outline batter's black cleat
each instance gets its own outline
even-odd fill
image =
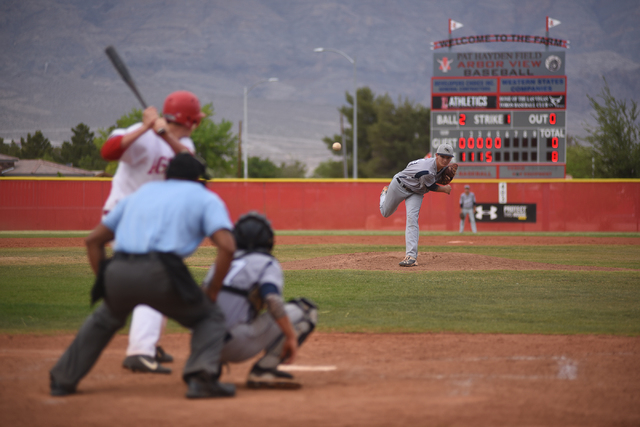
[[[134,355],[132,356],[128,356],[124,359],[122,367],[129,369],[134,372],[150,373],[165,374],[170,374],[172,370],[163,366],[157,361],[153,358],[148,356],[140,355]]]
[[[56,380],[55,380],[50,373],[50,396],[65,396],[76,393],[76,389],[75,385],[73,386],[65,386],[61,384]]]
[[[161,346],[157,346],[156,349],[155,360],[160,363],[170,363],[174,361],[174,360],[173,356],[172,356],[164,351],[164,350]]]
[[[249,374],[247,382],[247,387],[255,389],[267,388],[272,389],[297,389],[301,388],[301,384],[294,379],[293,375],[287,372],[281,371],[276,368],[265,369],[257,366],[254,366]]]
[[[206,379],[196,375],[189,378],[187,382],[188,386],[186,397],[190,399],[223,397],[231,397],[235,396],[236,389],[234,384],[222,383],[214,379]]]

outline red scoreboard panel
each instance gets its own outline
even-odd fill
[[[434,76],[431,80],[432,105],[431,120],[431,145],[433,153],[440,144],[446,142],[454,147],[455,161],[464,166],[460,172],[475,170],[475,176],[499,176],[480,172],[483,165],[492,166],[494,170],[500,170],[499,166],[529,166],[532,174],[514,174],[521,177],[544,176],[556,178],[565,177],[566,151],[566,99],[567,77],[556,73],[564,71],[564,54],[536,53],[496,53],[490,54],[503,61],[479,61],[478,58],[485,58],[486,54],[459,54],[445,53],[437,54],[435,58]],[[546,175],[538,173],[542,167],[554,172]],[[534,59],[523,60],[517,59],[522,57]]]

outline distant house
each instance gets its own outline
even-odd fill
[[[44,160],[25,160],[2,154],[0,154],[0,176],[9,177],[87,177],[106,176],[103,171],[90,171],[60,164]]]

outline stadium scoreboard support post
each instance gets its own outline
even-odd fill
[[[460,164],[459,176],[466,178],[564,178],[566,167],[566,98],[567,78],[564,74],[564,52],[530,52],[456,53],[434,53],[434,75],[431,80],[432,100],[431,125],[431,144],[433,153],[442,142],[450,143],[454,148],[456,161]]]

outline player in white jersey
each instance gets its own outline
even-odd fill
[[[430,191],[435,192],[450,194],[452,186],[448,185],[441,186],[436,183],[453,156],[453,148],[447,144],[443,144],[438,147],[435,158],[424,158],[410,162],[404,170],[396,174],[389,185],[384,187],[380,196],[380,212],[386,218],[393,214],[404,199],[406,208],[406,229],[405,233],[406,249],[406,257],[398,264],[403,267],[417,266],[417,259],[419,235],[419,228],[418,219],[424,195]]]
[[[194,94],[186,91],[178,91],[170,94],[165,100],[163,108],[163,117],[159,116],[155,107],[148,107],[143,112],[143,121],[125,129],[117,129],[113,131],[101,149],[103,159],[120,162],[112,182],[112,187],[103,209],[103,218],[123,198],[131,194],[147,182],[164,180],[166,169],[170,160],[179,152],[195,152],[194,142],[189,137],[205,115],[201,112],[199,100]],[[133,312],[129,336],[129,344],[123,366],[134,371],[161,373],[169,373],[172,371],[157,362],[169,362],[174,359],[157,345],[166,321],[161,313],[145,305],[138,305]]]
[[[256,213],[249,213],[241,217],[235,225],[233,233],[236,241],[237,250],[218,297],[217,302],[225,316],[227,336],[221,355],[221,363],[231,362],[236,363],[245,361],[255,356],[264,350],[264,355],[253,366],[248,376],[247,385],[252,388],[299,388],[300,384],[289,373],[276,369],[283,361],[292,362],[296,356],[298,348],[313,330],[317,321],[317,306],[303,297],[284,304],[282,296],[284,285],[283,274],[279,263],[271,254],[274,236],[270,223],[264,216]],[[210,269],[204,281],[205,288],[215,272],[215,264]]]

